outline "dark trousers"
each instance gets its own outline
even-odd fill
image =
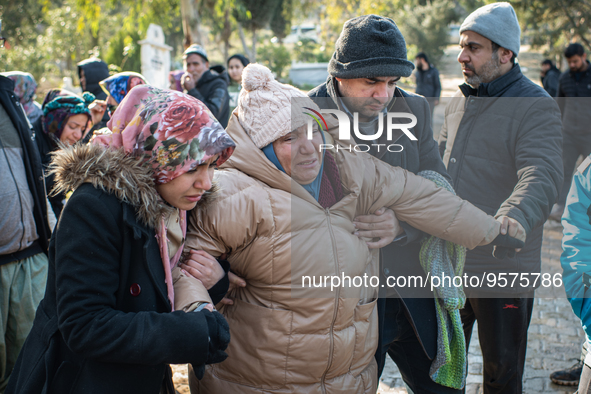
[[[501,393],[506,394],[522,394],[522,384],[527,344],[527,332],[531,318],[535,293],[531,292],[514,298],[467,298],[465,306],[461,313],[467,347],[469,346],[474,322],[478,320],[478,334],[483,357],[483,394]]]
[[[563,133],[563,151],[562,155],[563,159],[564,179],[563,185],[559,195],[558,205],[559,204],[564,206],[567,198],[575,168],[576,163],[580,155],[587,156],[591,153],[591,135],[587,134],[575,134]]]
[[[380,339],[376,357],[378,365],[378,377],[382,375],[387,353],[398,367],[405,382],[415,394],[431,393],[435,394],[460,393],[462,391],[439,385],[432,381],[429,375],[429,371],[432,361],[427,356],[408,318],[405,307],[400,299],[396,298],[378,299],[378,311],[380,326]]]

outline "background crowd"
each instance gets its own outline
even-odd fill
[[[114,72],[96,56],[77,64],[81,95],[62,89],[50,89],[40,106],[35,100],[36,80],[26,69],[3,73],[0,79],[1,180],[5,186],[0,257],[3,331],[0,364],[0,389],[10,393],[65,392],[174,392],[169,364],[190,363],[191,392],[289,392],[374,393],[387,355],[396,363],[408,388],[415,393],[461,393],[466,384],[467,350],[476,320],[483,354],[484,393],[522,393],[528,329],[537,285],[529,282],[479,289],[391,289],[379,293],[374,289],[294,296],[299,274],[333,275],[426,276],[447,270],[479,276],[482,272],[540,274],[543,224],[550,217],[564,222],[564,288],[585,330],[590,316],[585,290],[591,286],[584,250],[590,224],[588,158],[575,170],[578,159],[591,154],[588,127],[591,70],[582,44],[572,42],[563,49],[568,69],[561,73],[550,58],[542,62],[541,87],[523,75],[518,61],[522,38],[518,17],[510,3],[494,3],[476,9],[463,20],[459,30],[459,62],[465,82],[447,105],[438,141],[433,140],[432,115],[441,98],[440,74],[423,51],[409,61],[405,36],[392,19],[372,14],[348,19],[334,45],[326,82],[307,92],[277,81],[270,70],[239,53],[214,66],[203,45],[189,45],[182,54],[183,69],[169,73],[170,89],[157,89],[136,71]],[[339,141],[337,124],[331,117],[307,139],[308,118],[292,109],[294,103],[313,112],[338,109],[359,122],[351,141]],[[403,135],[375,134],[383,112],[413,113],[417,118],[412,140]],[[560,384],[578,384],[581,392],[591,391],[591,358],[585,351],[578,367],[553,374],[552,379]],[[323,152],[320,144],[345,146],[366,141],[375,144],[366,154],[345,149]],[[396,86],[414,73],[416,94]],[[385,143],[398,143],[404,154],[374,148]]]

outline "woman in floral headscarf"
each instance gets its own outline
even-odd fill
[[[48,284],[45,297],[39,305],[33,327],[20,354],[5,393],[111,393],[174,394],[169,363],[192,363],[195,367],[224,360],[229,334],[227,323],[219,313],[206,310],[188,313],[175,310],[171,271],[180,258],[186,227],[186,211],[204,203],[211,187],[214,167],[226,161],[234,151],[234,143],[203,103],[182,93],[162,90],[147,85],[134,88],[121,103],[108,124],[111,133],[96,136],[90,145],[76,144],[56,152],[51,166],[58,192],[74,189],[50,243]]]
[[[37,84],[32,74],[18,71],[1,73],[1,75],[6,76],[14,82],[14,91],[25,112],[30,123],[32,124],[40,118],[42,114],[41,106],[36,102],[34,100],[36,94]]]

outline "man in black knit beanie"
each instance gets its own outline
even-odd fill
[[[414,173],[426,170],[432,170],[451,180],[439,155],[437,145],[433,138],[429,103],[425,98],[405,91],[395,86],[401,77],[410,77],[415,65],[407,59],[406,42],[393,19],[375,15],[365,15],[347,21],[338,40],[328,68],[329,76],[326,82],[312,90],[309,95],[322,109],[338,109],[348,114],[353,121],[356,112],[359,132],[368,136],[377,134],[378,118],[389,112],[410,113],[416,116],[417,124],[408,130],[417,138],[413,141],[405,135],[394,135],[388,141],[386,133],[375,139],[369,153],[388,164],[401,167]],[[387,290],[378,301],[379,327],[380,340],[376,356],[380,376],[388,353],[397,365],[406,384],[416,393],[460,393],[460,390],[439,385],[430,378],[429,372],[437,351],[437,322],[433,294],[429,288],[383,288]],[[394,276],[418,277],[426,278],[419,261],[419,251],[424,233],[402,222],[395,221],[396,239],[381,249],[380,277],[382,281]],[[363,236],[374,237],[390,223],[384,217],[391,212],[356,218],[356,227]],[[394,144],[403,147],[396,152],[381,148],[381,144],[388,146]],[[367,139],[355,142],[359,144],[371,144]]]

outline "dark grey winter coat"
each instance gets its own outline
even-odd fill
[[[227,88],[229,84],[229,78],[223,66],[215,66],[205,72],[197,82],[196,87],[188,91],[187,94],[191,95],[204,103],[223,127],[226,128],[228,124],[230,113],[229,108],[229,94]]]
[[[512,286],[490,290],[508,293],[522,293],[532,290],[533,278],[530,273],[540,273],[543,226],[556,199],[563,180],[561,123],[559,109],[554,100],[539,86],[528,79],[521,73],[519,65],[515,65],[508,73],[490,83],[481,84],[477,91],[466,84],[461,85],[460,90],[446,108],[445,120],[439,139],[439,148],[457,195],[475,205],[487,213],[496,217],[504,215],[516,219],[524,228],[527,234],[526,246],[513,258],[498,260],[492,256],[492,246],[477,247],[467,253],[465,273],[481,277],[485,273],[525,273],[530,286],[521,286],[527,282],[518,279]]]

